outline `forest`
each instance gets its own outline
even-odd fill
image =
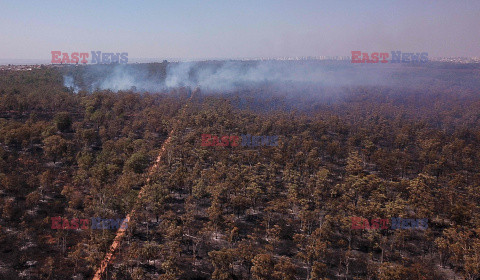
[[[196,64],[189,71],[189,82],[162,87],[175,63],[165,62],[124,66],[151,83],[146,86],[136,80],[121,90],[104,88],[99,81],[116,71],[105,65],[43,67],[29,71],[0,71],[0,279],[92,279],[110,250],[117,232],[117,228],[52,228],[52,221],[57,217],[64,219],[130,219],[112,259],[102,274],[102,279],[250,279],[255,280],[334,279],[399,279],[480,279],[480,83],[480,64],[431,63],[401,66],[382,72],[380,82],[352,83],[313,83],[290,79],[272,83],[266,80],[209,88],[194,85],[203,78],[198,69],[221,69],[223,62],[213,61]],[[235,135],[278,136],[278,145],[201,145],[204,135]],[[324,62],[325,73],[350,75],[359,69],[333,62]],[[428,226],[411,228],[392,225],[391,220],[400,218],[426,222]],[[386,226],[356,228],[358,217],[370,223],[378,219],[390,223]],[[318,62],[273,62],[286,70],[296,63],[308,65]],[[380,70],[368,66],[354,65],[372,76]],[[245,62],[239,69],[251,67],[254,62]],[[65,85],[66,77],[71,77],[71,83]]]

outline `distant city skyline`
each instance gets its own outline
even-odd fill
[[[158,60],[254,59],[273,59],[303,57],[338,56],[349,56],[352,49],[366,52],[400,50],[404,52],[428,52],[430,57],[480,57],[480,1],[311,1],[307,0],[291,1],[270,0],[256,1],[186,1],[88,1],[69,3],[55,0],[46,2],[28,1],[0,1],[0,62],[19,60],[35,60],[48,62],[51,58],[50,51],[74,52],[79,51],[128,52],[130,61],[148,62]]]
[[[249,61],[272,60],[341,60],[350,62],[351,58],[350,56],[318,56],[314,57],[310,56],[311,57],[297,57],[257,58],[216,58],[194,59],[170,58],[131,58],[127,64],[142,63],[160,63],[166,60],[169,62],[184,62],[197,61],[220,60],[238,60]],[[13,65],[48,65],[52,63],[49,59],[0,59],[0,66]],[[480,56],[476,57],[433,57],[429,58],[429,61],[436,62],[444,62],[467,63],[480,63]],[[64,64],[68,66],[73,64]],[[2,66],[0,70],[4,70]]]

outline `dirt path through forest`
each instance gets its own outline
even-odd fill
[[[103,259],[99,268],[96,272],[92,280],[101,280],[109,264],[114,260],[116,251],[121,244],[121,242],[126,232],[127,227],[122,227],[117,230],[116,235],[108,252]],[[175,131],[179,124],[180,120],[179,119],[170,132],[168,137],[162,145],[159,153],[153,165],[149,169],[145,185],[141,189],[137,197],[137,201],[141,201],[141,199],[144,194],[145,187],[149,182],[151,176],[158,167],[165,152],[166,148],[169,144]],[[135,207],[133,207],[131,212],[125,217],[127,225],[135,213]],[[180,117],[188,106],[189,101],[193,98],[193,93],[186,102],[186,103],[181,110]]]

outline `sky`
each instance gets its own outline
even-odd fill
[[[442,0],[393,1],[385,0],[376,1],[266,0],[231,0],[119,1],[89,1],[6,1],[0,0],[0,59],[51,59],[51,51],[74,52],[100,51],[105,52],[127,52],[129,58],[188,59],[212,59],[269,58],[316,56],[350,56],[353,49],[365,52],[375,52],[399,50],[403,52],[428,52],[428,57],[480,57],[480,1]]]

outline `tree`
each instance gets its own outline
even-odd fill
[[[214,199],[211,205],[208,209],[207,211],[209,215],[210,222],[213,227],[213,231],[215,232],[215,238],[218,238],[218,230],[219,226],[223,220],[222,217],[222,209],[219,202],[217,198],[214,198]]]
[[[358,153],[359,152],[354,151],[353,153],[352,151],[347,159],[347,164],[346,168],[347,174],[354,175],[359,175],[363,170],[363,162]]]
[[[55,117],[55,122],[57,129],[61,131],[62,132],[67,132],[71,130],[72,120],[70,114],[67,112],[60,112],[62,113],[58,113]]]
[[[150,165],[150,159],[148,155],[144,153],[140,152],[135,152],[125,163],[125,167],[130,170],[131,170],[136,173],[139,174],[143,173],[146,168]]]
[[[269,254],[259,254],[255,256],[255,257],[252,261],[253,265],[251,270],[253,279],[258,280],[270,280],[274,272],[274,261],[273,257]]]
[[[274,279],[279,280],[293,280],[295,279],[296,271],[296,267],[292,262],[290,258],[283,256],[282,256],[275,265],[274,267],[274,271],[273,275]]]
[[[70,143],[61,137],[57,135],[53,135],[48,137],[43,140],[44,148],[44,152],[46,157],[51,159],[55,164],[59,159],[64,158],[68,155]]]
[[[220,249],[222,250],[209,252],[208,254],[212,263],[214,267],[214,270],[212,274],[212,279],[221,280],[232,279],[233,273],[234,250],[230,249]]]

